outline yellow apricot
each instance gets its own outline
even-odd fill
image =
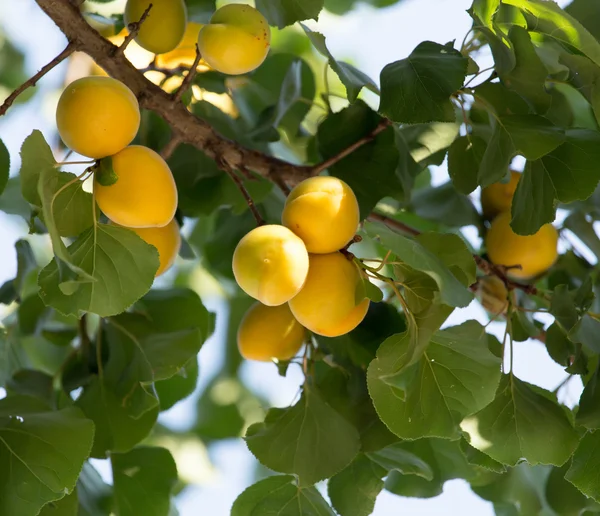
[[[57,108],[56,119],[59,134],[66,146],[79,154],[96,159],[116,154],[127,146],[135,137],[140,125],[140,113],[137,99],[130,89],[119,81],[109,77],[86,77],[77,80],[68,85],[60,97]]]
[[[148,7],[152,4],[151,10],[143,23],[135,40],[140,46],[153,53],[160,54],[168,52],[176,48],[183,39],[187,23],[187,10],[184,0],[128,0],[125,8],[124,19],[126,25],[139,21]]]
[[[240,287],[249,295],[267,306],[277,306],[285,303],[295,296],[303,286],[307,276],[309,265],[308,253],[302,240],[288,229],[279,225],[266,225],[255,228],[242,238],[235,249],[233,257],[233,270],[235,278]]]
[[[477,290],[482,306],[489,312],[494,315],[505,314],[508,307],[508,291],[503,281],[496,276],[484,276],[478,280],[477,286]]]
[[[305,243],[309,253],[327,254],[337,251],[345,246],[353,237],[359,223],[359,209],[357,200],[351,188],[343,181],[335,177],[323,176],[317,176],[303,181],[294,188],[287,198],[282,215],[282,223],[300,237]]]
[[[174,263],[179,251],[181,243],[181,238],[178,222],[174,219],[164,227],[134,228],[129,228],[147,243],[155,247],[159,254],[160,264],[155,276],[159,276],[168,270]]]
[[[196,57],[196,46],[200,30],[204,25],[194,22],[188,22],[184,36],[180,44],[174,50],[157,56],[156,63],[159,68],[168,69],[176,68],[181,66],[188,67],[192,66]]]
[[[237,335],[238,348],[243,357],[250,360],[269,361],[273,359],[288,360],[296,355],[303,343],[305,335],[305,330],[293,316],[287,304],[271,307],[256,302],[246,313],[240,324]]]
[[[360,280],[360,273],[357,266],[339,252],[328,254],[309,254],[310,263],[308,276],[305,284],[300,293],[289,301],[290,309],[298,321],[309,330],[320,335],[331,337],[340,336],[354,329],[364,319],[370,303],[369,299],[364,299],[357,305],[355,301],[355,294],[357,285]]]
[[[268,53],[270,45],[270,29],[266,20],[260,12],[251,6],[240,4],[228,4],[217,10],[213,15],[209,23],[200,30],[198,41],[199,48],[203,58],[209,66],[220,72],[232,75],[247,73],[257,68],[265,59]]]
[[[521,265],[521,269],[508,269],[508,275],[517,278],[530,278],[542,273],[551,267],[557,258],[557,248],[558,234],[555,228],[550,224],[543,225],[538,232],[532,235],[524,236],[514,233],[510,225],[511,216],[510,212],[503,212],[494,219],[486,236],[487,251],[490,259],[495,264],[508,266]]]
[[[500,213],[506,211],[510,211],[513,197],[519,181],[521,177],[521,173],[515,171],[511,171],[510,178],[507,183],[498,182],[482,189],[481,198],[482,211],[486,219],[490,220]]]
[[[94,181],[94,194],[99,207],[109,219],[117,224],[130,228],[164,227],[173,219],[177,206],[178,196],[174,178],[168,165],[157,153],[146,147],[134,145],[126,148],[111,157],[113,169],[117,177],[117,181],[109,186],[104,186],[100,183],[97,173]]]

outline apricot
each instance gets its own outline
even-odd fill
[[[192,66],[196,57],[196,46],[198,39],[199,33],[203,25],[195,22],[188,22],[182,41],[174,50],[157,56],[156,63],[159,68],[167,69],[171,69],[183,66],[188,68]]]
[[[143,48],[156,54],[161,54],[171,51],[177,47],[183,39],[187,24],[187,10],[184,0],[128,0],[125,8],[124,19],[126,25],[139,21],[148,7],[152,4],[151,10],[143,23],[135,40]]]
[[[203,58],[208,65],[214,69],[225,74],[236,75],[247,73],[257,68],[265,59],[268,53],[270,45],[270,29],[266,20],[260,12],[251,6],[240,4],[228,4],[218,9],[213,15],[209,23],[200,30],[198,41],[199,48]]]
[[[268,306],[277,306],[285,303],[295,296],[301,289],[306,279],[309,266],[308,253],[302,240],[288,229],[279,225],[266,225],[255,228],[242,238],[235,249],[233,257],[233,273],[238,284],[247,294]]]
[[[509,275],[515,278],[531,278],[544,272],[552,266],[558,255],[557,248],[558,234],[555,228],[550,224],[546,224],[539,229],[537,233],[526,236],[515,234],[510,226],[511,212],[503,212],[493,220],[485,238],[489,258],[495,264],[508,266],[521,265],[521,269],[512,268],[507,271]]]
[[[490,220],[500,213],[506,211],[510,211],[513,197],[519,181],[521,177],[521,173],[515,171],[511,171],[509,181],[505,183],[499,182],[493,184],[487,187],[482,189],[481,198],[482,211],[486,219]]]
[[[246,313],[240,324],[237,335],[238,348],[243,357],[250,360],[269,361],[273,359],[288,360],[296,355],[303,343],[305,335],[305,330],[293,316],[287,304],[271,307],[256,302]]]
[[[158,251],[160,264],[155,276],[159,276],[168,270],[174,263],[179,251],[181,243],[181,238],[178,222],[174,219],[164,227],[134,228],[129,228],[147,243],[155,247]]]
[[[496,276],[486,276],[479,279],[477,287],[478,295],[482,305],[489,313],[497,315],[506,313],[508,306],[508,291],[503,281]]]
[[[126,148],[111,157],[112,165],[117,181],[107,186],[102,185],[96,172],[94,180],[94,194],[99,207],[109,219],[117,224],[130,228],[162,227],[170,223],[175,213],[177,206],[178,196],[175,182],[169,166],[155,151],[143,146],[133,145]]]
[[[331,337],[340,336],[354,329],[365,317],[370,303],[369,299],[365,299],[356,305],[355,294],[358,282],[361,281],[359,268],[338,251],[330,254],[313,254],[309,255],[310,262],[308,276],[305,284],[300,293],[289,301],[290,308],[299,323],[311,331],[320,335]]]
[[[345,246],[353,237],[359,223],[359,206],[355,195],[351,188],[343,181],[335,177],[319,176],[304,180],[293,189],[287,198],[282,215],[282,223],[300,237],[305,243],[309,253],[325,254],[337,251]]]
[[[140,113],[137,99],[131,90],[121,82],[109,77],[96,77],[92,76],[79,79],[69,84],[63,92],[57,106],[56,120],[59,134],[66,146],[84,156],[97,159],[116,154],[127,146],[135,137],[140,125]]]

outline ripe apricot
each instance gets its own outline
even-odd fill
[[[300,323],[312,332],[325,336],[333,337],[345,334],[352,330],[364,319],[370,303],[369,299],[364,299],[357,305],[355,301],[355,294],[357,285],[360,280],[360,272],[355,265],[339,252],[327,254],[311,254],[308,276],[305,284],[300,293],[289,301],[290,308],[293,314]]]
[[[167,69],[171,69],[183,66],[188,68],[192,66],[196,57],[196,47],[199,33],[203,25],[195,22],[188,22],[182,41],[174,50],[157,56],[156,63],[159,68]]]
[[[217,71],[232,75],[247,73],[257,68],[267,56],[270,45],[270,29],[266,20],[260,12],[251,6],[240,4],[228,4],[217,10],[213,15],[209,23],[200,30],[198,41],[199,48],[205,62]]]
[[[496,276],[484,276],[478,280],[478,293],[482,306],[490,313],[494,315],[505,314],[508,307],[508,291],[503,281]]]
[[[308,253],[302,240],[288,229],[279,225],[266,225],[255,228],[242,238],[235,249],[233,257],[233,270],[235,278],[240,287],[249,295],[267,306],[277,306],[287,302],[297,294],[303,286],[307,276],[309,265]]]
[[[287,360],[295,356],[301,347],[305,336],[305,330],[293,316],[287,304],[271,307],[256,302],[246,313],[240,324],[237,335],[238,348],[243,357],[250,360],[268,361],[272,359]]]
[[[486,219],[490,220],[500,213],[506,211],[510,211],[513,197],[519,181],[521,177],[521,173],[515,171],[511,171],[510,178],[507,183],[498,182],[482,189],[481,198],[482,211]]]
[[[100,184],[97,173],[94,182],[94,194],[99,207],[109,219],[117,224],[131,228],[161,227],[167,225],[173,219],[177,206],[178,196],[174,179],[170,169],[166,162],[154,151],[146,147],[133,145],[112,156],[112,166],[117,178],[116,182],[108,186]]]
[[[557,249],[558,233],[551,224],[544,224],[536,234],[525,236],[515,234],[510,226],[511,212],[503,212],[494,219],[486,236],[486,244],[489,257],[493,263],[506,266],[521,265],[522,269],[508,269],[508,275],[517,278],[529,278],[544,272],[552,266],[558,256]]]
[[[152,4],[151,10],[143,23],[135,40],[140,46],[153,53],[160,54],[168,52],[176,48],[183,39],[187,23],[187,10],[184,0],[128,0],[125,8],[124,19],[126,25],[139,21],[148,7]]]
[[[303,181],[294,188],[287,198],[282,215],[282,223],[300,237],[305,243],[309,253],[328,254],[343,248],[353,237],[359,223],[359,206],[353,191],[345,182],[335,177],[323,176],[317,176]]]
[[[109,77],[96,77],[92,76],[79,79],[68,85],[60,97],[57,108],[56,119],[59,134],[66,146],[79,154],[96,159],[116,154],[127,146],[135,137],[140,125],[140,113],[137,99],[130,89],[121,82]]]
[[[159,276],[168,270],[174,263],[179,251],[181,243],[181,239],[178,222],[174,219],[164,227],[134,228],[130,228],[147,243],[155,247],[159,254],[160,264],[155,276]]]

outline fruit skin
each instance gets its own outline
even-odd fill
[[[309,265],[308,253],[302,240],[288,229],[279,225],[264,225],[253,229],[240,240],[234,252],[232,265],[235,278],[240,287],[250,296],[268,306],[276,306],[284,304],[295,296],[301,289],[307,277]]]
[[[204,24],[194,22],[188,22],[185,33],[181,42],[174,50],[157,56],[156,63],[159,68],[170,69],[176,68],[180,66],[188,67],[192,66],[196,57],[196,46],[198,39],[199,33]]]
[[[139,236],[147,243],[155,247],[159,254],[160,265],[155,275],[157,277],[167,271],[174,263],[179,251],[181,243],[181,239],[179,227],[176,220],[174,219],[164,227],[138,228],[129,228]]]
[[[558,255],[557,248],[558,234],[555,228],[550,224],[544,224],[536,234],[526,236],[518,235],[512,231],[510,225],[511,215],[508,211],[499,215],[494,219],[486,236],[486,244],[489,257],[492,262],[498,265],[504,265],[508,266],[520,264],[523,269],[508,269],[507,274],[515,278],[531,278],[544,272],[552,266]]]
[[[303,181],[293,189],[286,200],[282,216],[282,223],[300,237],[305,243],[309,253],[325,254],[335,252],[342,248],[353,238],[360,220],[358,203],[355,195],[350,186],[338,178],[326,176],[317,176]]]
[[[260,12],[251,6],[240,4],[228,4],[217,10],[213,15],[209,23],[202,28],[199,34],[198,43],[200,51],[206,63],[214,69],[220,72],[232,75],[244,74],[257,68],[265,59],[268,53],[270,45],[270,29],[266,20]]]
[[[269,307],[257,302],[246,313],[240,324],[237,335],[238,348],[243,357],[250,360],[269,361],[274,358],[280,360],[288,360],[296,355],[303,343],[306,334],[305,330],[294,317],[287,304],[273,307]]]
[[[293,314],[300,323],[312,332],[329,337],[340,336],[352,330],[364,319],[370,303],[369,299],[365,299],[356,306],[355,299],[356,286],[360,280],[359,271],[356,265],[339,252],[327,254],[311,254],[309,272],[305,285],[298,295],[289,301],[290,308]]]
[[[166,53],[176,48],[183,39],[187,24],[187,10],[184,0],[128,0],[125,8],[124,17],[125,25],[139,21],[150,4],[153,4],[148,16],[143,23],[135,40],[143,48],[156,54]]]
[[[112,156],[112,167],[119,180],[109,186],[102,186],[95,176],[94,185],[94,194],[99,207],[109,219],[117,224],[130,228],[162,227],[170,223],[174,216],[177,206],[178,196],[174,178],[168,165],[155,151],[143,146],[133,145]]]
[[[67,86],[60,97],[57,108],[56,119],[59,134],[66,146],[84,156],[97,159],[116,154],[127,146],[135,137],[140,125],[140,114],[138,101],[132,91],[119,81],[109,77],[98,77],[92,76],[76,80]]]
[[[486,276],[479,279],[478,284],[478,293],[482,306],[490,313],[494,315],[505,314],[508,307],[508,291],[502,280],[496,276]]]
[[[497,182],[487,187],[482,189],[481,198],[482,211],[486,219],[491,220],[497,215],[505,211],[510,211],[513,197],[522,174],[515,171],[511,171],[510,180],[506,183]]]

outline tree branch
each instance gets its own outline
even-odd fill
[[[195,77],[197,73],[197,68],[199,64],[201,58],[201,54],[197,42],[195,46],[196,50],[196,56],[194,61],[187,74],[183,80],[182,83],[173,96],[174,102],[179,102],[186,91],[190,88]]]
[[[236,185],[239,190],[246,201],[246,202],[256,221],[258,226],[265,224],[265,222],[257,208],[252,198],[247,190],[244,185],[242,179],[236,175],[235,171],[231,170],[225,169],[225,171],[230,177]]]
[[[147,18],[154,4],[150,3],[147,8],[143,13],[140,19],[136,22],[129,23],[127,27],[129,32],[121,45],[114,50],[114,55],[122,55],[130,42],[138,36],[140,30],[142,25]]]
[[[181,135],[174,133],[169,141],[160,151],[160,155],[164,160],[168,160],[170,158],[182,141]]]
[[[38,81],[45,75],[67,58],[77,50],[77,45],[74,41],[70,41],[62,52],[51,61],[43,67],[33,76],[11,93],[0,107],[0,116],[4,115],[20,94],[30,87],[35,86]]]

